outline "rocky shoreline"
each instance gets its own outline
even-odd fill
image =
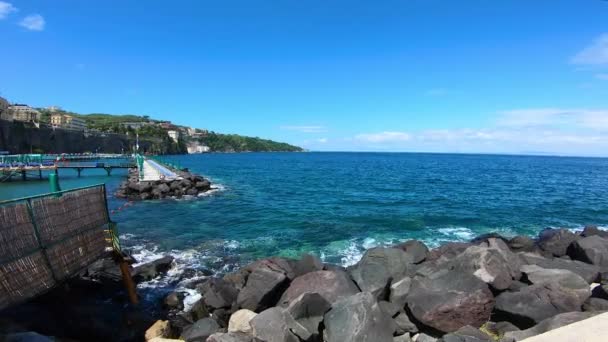
[[[313,255],[304,255],[298,260],[276,257],[259,260],[223,277],[211,277],[192,283],[192,287],[202,298],[185,310],[184,293],[170,293],[162,302],[162,312],[133,325],[128,338],[112,338],[117,341],[132,341],[145,340],[158,342],[176,340],[191,342],[302,342],[367,342],[424,342],[441,341],[445,342],[518,341],[608,311],[608,232],[589,226],[577,234],[565,229],[544,229],[535,240],[524,235],[508,239],[496,234],[482,235],[469,242],[451,242],[431,250],[421,242],[413,240],[394,246],[370,248],[358,263],[348,268],[323,263]],[[137,267],[131,270],[136,281],[150,280],[171,269],[172,257],[166,257]],[[98,264],[92,274],[116,273],[115,266]]]
[[[115,193],[115,197],[131,200],[147,200],[169,198],[193,198],[206,192],[212,190],[210,181],[200,176],[187,171],[177,170],[173,170],[182,178],[175,180],[140,181],[138,173],[136,169],[130,169],[127,180],[123,182]]]

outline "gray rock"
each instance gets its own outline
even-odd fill
[[[547,228],[540,232],[539,235],[538,244],[541,249],[547,252],[552,254],[553,256],[560,257],[566,255],[568,247],[571,243],[578,239],[577,235],[566,229],[555,229]]]
[[[243,333],[233,332],[228,333],[216,333],[210,336],[205,342],[252,342],[254,341],[252,336]]]
[[[395,317],[399,312],[399,311],[403,310],[403,307],[401,307],[393,303],[386,301],[379,301],[378,304],[379,305],[381,310],[391,317]]]
[[[540,284],[529,286],[517,292],[504,292],[496,297],[496,312],[510,322],[523,329],[527,329],[543,320],[561,313],[579,311],[584,301],[580,298],[579,294],[555,284]]]
[[[283,309],[277,307],[273,307],[262,312],[255,317],[249,322],[253,330],[253,336],[266,342],[299,342],[299,340],[290,330]]]
[[[536,250],[536,245],[533,239],[527,236],[517,236],[508,241],[508,245],[510,249],[514,252],[532,252]]]
[[[598,236],[589,236],[576,241],[570,246],[568,253],[571,258],[598,266],[602,272],[608,270],[608,239],[605,239]]]
[[[286,306],[296,298],[306,292],[312,292],[320,294],[323,297],[331,304],[342,298],[350,296],[359,292],[358,288],[350,278],[346,272],[340,271],[314,271],[301,276],[294,279],[287,290],[283,294],[280,300],[281,305]]]
[[[393,329],[391,318],[384,313],[380,309],[374,296],[368,292],[363,292],[340,300],[333,304],[332,309],[325,314],[324,322],[325,326],[325,341],[330,342],[393,342]]]
[[[583,311],[608,311],[608,300],[600,298],[588,298],[585,302],[582,307]]]
[[[394,319],[394,320],[396,328],[395,334],[399,335],[407,333],[416,333],[419,331],[418,330],[417,326],[413,323],[411,321],[407,314],[404,312],[400,312]]]
[[[353,267],[349,270],[352,278],[361,290],[372,293],[378,300],[383,300],[388,298],[388,289],[393,279],[400,279],[407,275],[408,265],[413,265],[413,256],[408,254],[401,249],[377,247],[367,250],[361,260]]]
[[[608,231],[600,230],[597,226],[591,225],[587,225],[581,233],[580,235],[584,237],[594,236],[598,236],[604,238],[608,238]]]
[[[494,306],[494,298],[487,285],[476,277],[465,272],[457,271],[449,271],[444,269],[425,277],[416,276],[413,280],[410,291],[407,297],[407,305],[415,319],[422,323],[435,329],[447,333],[455,331],[466,325],[480,326],[488,320]]]
[[[520,279],[521,275],[520,269],[521,263],[520,259],[514,254],[502,240],[493,238],[489,238],[486,243],[469,247],[463,252],[447,263],[453,268],[463,272],[468,272],[498,290],[503,290],[508,289],[512,282]]]
[[[289,284],[288,273],[292,271],[289,265],[284,265],[272,259],[264,259],[246,267],[245,271],[250,271],[244,286],[237,296],[237,307],[258,312],[276,304],[281,295],[283,290]]]
[[[499,239],[503,241],[504,243],[508,243],[508,239],[505,238],[501,235],[495,232],[490,232],[492,233],[488,233],[480,235],[474,238],[470,241],[472,244],[476,244],[487,243],[489,239]]]
[[[172,256],[164,256],[164,257],[136,267],[133,269],[132,274],[133,279],[137,282],[146,281],[156,278],[159,274],[166,273],[170,269],[174,259]]]
[[[304,254],[301,258],[292,265],[296,277],[312,272],[323,270],[323,264],[321,260],[315,256],[308,254]]]
[[[194,324],[187,327],[184,330],[181,337],[187,342],[206,342],[207,338],[220,330],[220,326],[213,319],[209,318],[204,318],[195,322]]]
[[[168,185],[163,183],[163,184],[158,185],[157,189],[163,194],[169,193],[171,189],[170,188]]]
[[[416,336],[415,337],[415,341],[418,342],[437,342],[438,340],[438,339],[432,336],[428,335],[424,333],[421,333]]]
[[[525,274],[530,283],[539,285],[542,284],[556,284],[566,289],[569,289],[578,295],[582,302],[591,296],[591,291],[587,282],[583,278],[576,274],[567,270],[553,269],[545,269],[535,265],[525,265],[521,267],[521,271]]]
[[[582,320],[583,320],[591,317],[598,313],[584,312],[570,312],[566,313],[562,313],[544,320],[537,325],[526,330],[518,331],[506,332],[504,336],[505,340],[516,341],[520,341],[533,336],[538,335],[557,328]]]
[[[183,301],[184,295],[180,293],[176,292],[172,292],[166,297],[165,298],[163,302],[164,307],[165,307],[169,309],[175,309],[179,310],[183,309]]]
[[[448,260],[454,257],[463,252],[469,247],[474,245],[472,243],[456,242],[451,242],[443,245],[435,249],[431,250],[427,256],[427,260],[438,260],[441,258]]]
[[[393,337],[393,342],[412,342],[412,340],[409,334],[406,334],[402,335]]]
[[[222,279],[213,278],[207,283],[206,290],[202,296],[206,305],[214,309],[225,308],[230,308],[236,300],[238,295],[238,291],[233,284],[229,282]]]
[[[427,246],[423,243],[419,241],[415,240],[410,240],[403,243],[393,247],[401,249],[408,254],[412,256],[412,262],[416,264],[423,262],[427,257],[429,250]]]
[[[390,289],[389,301],[394,304],[400,307],[400,308],[404,308],[406,301],[407,296],[410,290],[412,278],[406,277],[402,279],[392,283]]]
[[[598,280],[600,271],[599,267],[586,263],[580,261],[557,258],[549,259],[533,253],[518,253],[519,257],[523,264],[536,265],[548,269],[561,269],[568,270],[581,276],[586,282],[590,284]]]
[[[186,195],[192,196],[196,196],[198,194],[198,190],[197,190],[194,188],[190,188],[186,190]]]
[[[448,334],[444,335],[439,341],[444,342],[489,342],[493,341],[492,337],[483,332],[476,328],[470,326],[466,326],[461,328],[455,332]]]
[[[293,332],[301,339],[305,341],[316,338],[319,334],[319,324],[323,321],[324,315],[331,307],[330,303],[318,293],[304,293],[292,301],[286,309],[287,318],[288,324]]]

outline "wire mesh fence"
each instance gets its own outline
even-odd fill
[[[104,255],[107,248],[119,244],[112,239],[116,234],[115,229],[109,218],[104,184],[94,186],[8,201],[0,203],[0,309],[18,303],[47,291],[68,278],[76,274]]]

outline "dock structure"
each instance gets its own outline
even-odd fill
[[[181,179],[181,177],[177,174],[166,167],[155,161],[150,159],[144,159],[143,162],[143,178],[140,177],[140,180],[145,181],[171,180]]]
[[[0,279],[0,309],[17,304],[44,293],[59,285],[78,274],[100,258],[113,254],[118,258],[121,254],[115,225],[110,219],[108,211],[105,186],[104,184],[0,202]],[[130,273],[122,276],[130,279]]]

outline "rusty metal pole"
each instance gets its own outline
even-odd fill
[[[119,264],[122,275],[123,282],[127,292],[129,299],[132,304],[137,305],[139,301],[137,296],[135,284],[131,276],[128,263],[124,259],[121,255],[120,258]]]

